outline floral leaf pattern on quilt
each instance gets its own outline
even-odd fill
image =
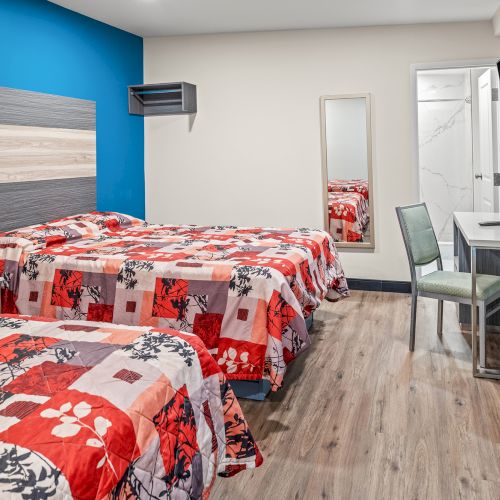
[[[17,278],[14,262],[0,263],[0,270],[14,271],[13,288],[18,290],[2,297],[2,307],[7,304],[9,312],[40,315],[54,318],[105,321],[128,325],[152,325],[195,333],[203,340],[217,361],[232,347],[239,353],[234,360],[227,356],[220,365],[232,380],[260,377],[272,380],[272,390],[279,390],[288,362],[310,345],[305,320],[318,306],[330,290],[342,297],[349,293],[332,236],[325,232],[308,229],[239,228],[232,226],[132,226],[125,229],[117,227],[117,222],[108,221],[112,229],[62,244],[51,243],[50,248],[35,251],[35,255],[48,255],[51,262],[34,262]],[[275,293],[280,293],[288,307],[277,307]],[[248,364],[239,354],[248,353]]]
[[[70,401],[62,405],[59,409],[47,408],[40,413],[40,416],[47,419],[58,419],[59,423],[52,427],[51,434],[57,437],[64,438],[72,437],[78,434],[81,430],[86,429],[93,434],[93,438],[88,438],[85,445],[96,448],[102,448],[103,454],[96,467],[101,468],[107,463],[114,475],[118,479],[116,471],[110,459],[107,445],[104,439],[108,428],[113,425],[107,418],[100,416],[96,416],[91,423],[82,420],[91,414],[92,408],[87,402],[82,401],[73,406]]]
[[[239,352],[234,348],[231,347],[224,351],[222,355],[218,360],[218,365],[225,367],[227,373],[230,374],[237,372],[239,368],[245,370],[249,370],[252,374],[256,369],[256,365],[252,364],[249,360],[249,352],[245,351]]]
[[[190,300],[187,296],[187,282],[183,280],[164,278],[157,279],[157,286],[155,290],[153,305],[153,315],[160,317],[169,317],[178,321],[186,320],[186,314]]]
[[[22,274],[26,276],[30,280],[36,280],[39,274],[38,268],[40,263],[49,263],[54,262],[55,258],[54,256],[50,255],[30,254],[27,258],[25,263],[22,269]]]
[[[198,448],[196,437],[196,423],[191,403],[187,395],[187,391],[184,385],[153,419],[153,423],[158,430],[160,434],[165,439],[160,438],[161,446],[168,448],[170,457],[177,457],[175,461],[164,461],[165,470],[166,474],[164,480],[170,488],[175,482],[185,480],[190,477],[190,466],[194,456]],[[166,453],[162,453],[164,457]]]
[[[178,354],[183,360],[188,367],[192,366],[195,354],[194,350],[187,342],[180,338],[164,333],[150,331],[142,336],[134,343],[124,346],[122,350],[129,353],[130,358],[145,361],[158,360],[163,349],[167,352]]]
[[[0,446],[0,487],[3,492],[18,496],[25,499],[37,499],[44,500],[56,496],[61,472],[45,458],[38,454],[32,451],[19,446],[2,443]]]
[[[25,319],[13,317],[0,316],[0,328],[8,328],[13,330],[16,329],[22,328],[27,322],[27,320]]]
[[[31,319],[15,330],[0,328],[0,351],[2,375],[0,379],[0,498],[128,498],[133,499],[206,498],[216,474],[227,475],[262,464],[262,457],[249,431],[238,403],[217,364],[198,337],[186,333],[144,327],[126,328],[126,337],[134,340],[123,349],[121,344],[112,345],[125,333],[123,326],[106,325],[96,328],[84,322],[35,320]],[[85,331],[99,331],[99,335],[85,335]],[[70,359],[75,350],[79,359]]]
[[[266,267],[248,266],[243,265],[235,267],[231,276],[229,286],[230,290],[237,292],[239,297],[248,295],[252,290],[252,286],[251,284],[252,278],[259,277],[266,279],[270,279],[272,277],[270,269]]]
[[[241,409],[232,390],[227,382],[221,383],[221,396],[225,417],[225,430],[228,444],[226,454],[228,458],[232,457],[241,458],[252,456],[256,453],[255,442],[248,426],[246,422],[242,416]]]
[[[369,206],[367,201],[362,195],[357,192],[335,192],[328,192],[329,226],[335,241],[362,241],[364,232],[369,221]]]
[[[27,372],[29,368],[25,366],[27,361],[35,358],[48,349],[50,344],[46,342],[45,338],[32,337],[28,335],[23,334],[14,336],[12,340],[4,342],[0,351],[0,387],[4,386],[21,374]]]
[[[136,278],[136,271],[146,271],[148,272],[153,270],[154,266],[154,262],[144,261],[126,260],[120,270],[117,276],[117,282],[125,284],[126,289],[134,289],[138,282]]]

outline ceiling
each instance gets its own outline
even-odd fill
[[[499,4],[499,0],[250,0],[54,0],[50,0],[54,3],[117,27],[144,37],[174,35],[274,30],[403,24],[486,20],[491,19]]]

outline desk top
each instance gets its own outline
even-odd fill
[[[482,212],[454,212],[454,222],[463,235],[468,245],[480,248],[500,249],[500,226],[479,226],[478,222],[487,221],[500,221],[500,213]]]

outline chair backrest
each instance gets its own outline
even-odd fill
[[[438,244],[429,215],[425,202],[419,204],[396,207],[397,214],[409,260],[412,273],[412,278],[414,278],[414,270],[415,266],[422,266],[438,260],[438,268],[441,268],[441,257]]]

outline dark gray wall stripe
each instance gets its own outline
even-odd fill
[[[404,281],[378,280],[349,278],[347,279],[349,288],[353,290],[374,291],[384,292],[407,293],[411,293],[411,283]]]
[[[62,128],[86,130],[96,130],[95,114],[96,110],[95,102],[90,101],[21,90],[0,87],[0,124],[43,127]]]
[[[14,183],[0,184],[0,230],[4,231],[35,224],[43,223],[51,220],[79,213],[92,211],[96,209],[96,181],[94,177],[80,178]]]

